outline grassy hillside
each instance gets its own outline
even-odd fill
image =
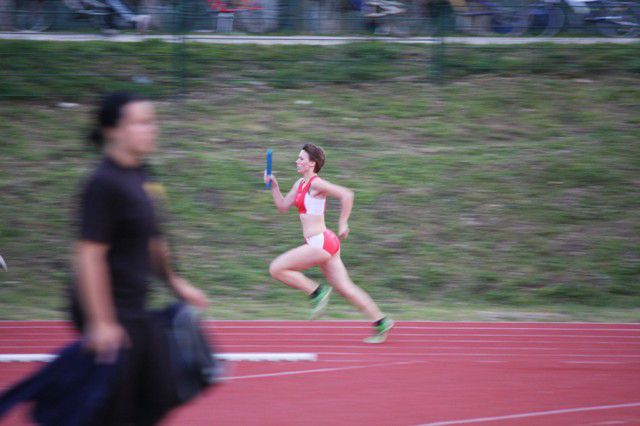
[[[157,96],[162,133],[159,153],[151,159],[169,194],[164,215],[180,270],[214,297],[212,315],[227,318],[305,318],[305,297],[271,280],[267,271],[270,259],[302,242],[296,214],[278,215],[260,181],[266,147],[274,149],[274,168],[283,187],[296,179],[293,163],[302,143],[313,142],[325,147],[328,157],[324,177],[354,189],[357,202],[350,223],[352,232],[342,251],[354,280],[368,290],[387,311],[400,318],[471,319],[487,317],[522,318],[521,312],[542,312],[552,319],[640,320],[640,145],[640,88],[637,64],[628,59],[636,47],[617,47],[585,57],[568,48],[548,48],[537,66],[521,47],[495,57],[495,49],[450,49],[447,59],[449,84],[432,85],[425,70],[401,64],[403,58],[427,59],[433,52],[412,46],[365,45],[322,49],[287,48],[288,59],[305,59],[286,67],[273,62],[286,52],[281,48],[189,46],[191,57],[203,56],[190,67],[190,94],[178,102],[165,96],[173,86],[160,84],[161,65],[144,57],[129,59],[99,85],[73,68],[78,76],[52,84],[49,77],[40,80],[15,72],[10,88],[6,79],[0,80],[5,98],[0,104],[0,250],[11,270],[0,276],[0,318],[63,317],[62,290],[70,278],[69,256],[73,235],[72,219],[75,194],[98,154],[84,142],[95,88],[133,85],[122,76],[143,73],[155,81],[142,87]],[[107,44],[0,44],[2,53],[22,51],[25,68],[30,58],[41,57],[38,73],[69,69],[68,55],[81,55],[90,47],[112,51]],[[153,43],[144,46],[117,45],[116,54],[164,50],[172,47]],[[328,312],[332,317],[359,317],[338,299]],[[351,61],[349,70],[326,68],[331,54]],[[329,203],[328,225],[336,227],[338,204]],[[58,106],[59,100],[78,101],[81,106],[69,109]],[[213,63],[205,59],[225,50],[227,60]],[[230,58],[252,58],[246,68]],[[340,78],[325,74],[341,71]]]

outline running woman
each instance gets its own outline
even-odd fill
[[[349,233],[348,220],[354,203],[354,193],[346,188],[329,182],[318,175],[325,162],[325,155],[322,149],[312,144],[306,144],[300,152],[296,161],[296,170],[303,177],[296,181],[285,197],[281,194],[278,182],[274,175],[263,174],[265,183],[271,182],[271,191],[275,205],[280,212],[287,212],[294,204],[298,210],[306,243],[282,254],[272,262],[269,269],[271,276],[289,286],[305,292],[310,298],[312,306],[311,318],[315,319],[323,312],[327,305],[333,288],[373,321],[373,335],[365,339],[365,343],[383,343],[395,322],[386,317],[367,293],[352,282],[340,256],[340,239],[346,239]],[[341,201],[341,213],[339,219],[338,236],[326,227],[324,217],[326,199],[329,195]],[[299,271],[319,265],[330,286],[319,285]]]

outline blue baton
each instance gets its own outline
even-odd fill
[[[272,150],[268,148],[267,152],[266,163],[266,171],[267,177],[271,176],[272,170]],[[269,180],[266,184],[266,188],[269,189],[271,188],[271,181]]]

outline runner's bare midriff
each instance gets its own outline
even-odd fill
[[[323,233],[326,229],[324,218],[324,216],[308,214],[300,214],[300,219],[302,224],[303,234],[305,239]]]

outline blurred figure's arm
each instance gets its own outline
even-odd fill
[[[113,240],[114,210],[117,198],[115,188],[108,179],[101,177],[90,180],[83,193],[80,208],[80,233],[75,249],[73,262],[76,274],[76,290],[85,319],[84,337],[86,346],[95,352],[99,362],[115,362],[119,348],[127,343],[127,337],[124,328],[119,324],[114,303],[111,278],[108,263],[108,253]]]
[[[119,348],[128,342],[126,333],[117,320],[112,294],[107,261],[107,253],[109,248],[108,244],[84,240],[77,243],[75,249],[74,262],[77,278],[77,291],[87,325],[85,332],[86,346],[96,353],[99,362],[115,362]]]
[[[164,239],[160,236],[156,236],[150,240],[150,251],[152,263],[155,271],[159,277],[166,281],[171,290],[180,298],[191,304],[204,309],[209,303],[205,293],[192,285],[185,279],[176,274],[171,265],[171,257],[168,245]]]

